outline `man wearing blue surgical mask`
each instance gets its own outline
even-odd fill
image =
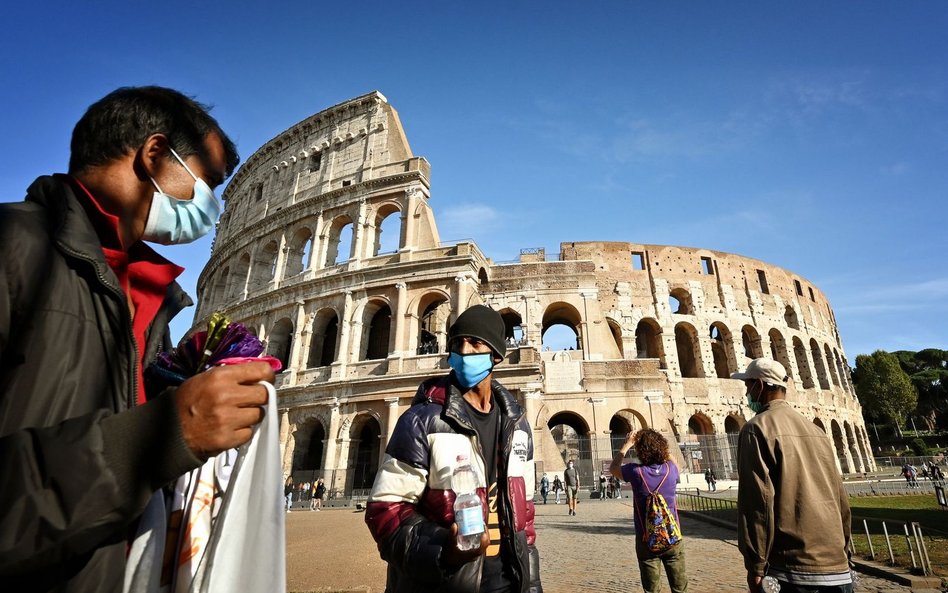
[[[73,129],[69,174],[39,177],[30,187],[23,203],[0,205],[0,463],[5,476],[0,491],[0,591],[120,591],[125,577],[126,539],[153,492],[210,457],[249,440],[267,397],[259,381],[274,379],[268,364],[257,363],[212,369],[185,382],[179,387],[158,392],[145,383],[142,370],[162,351],[171,347],[166,325],[177,312],[193,303],[174,280],[183,270],[156,253],[142,241],[176,244],[192,241],[212,229],[220,209],[212,188],[222,183],[239,161],[235,147],[202,105],[176,91],[159,87],[119,88],[91,106]]]
[[[538,555],[535,545],[533,496],[535,484],[531,425],[516,399],[492,375],[506,354],[505,326],[500,314],[488,307],[477,304],[462,313],[448,331],[450,374],[425,381],[419,388],[410,408],[400,417],[390,439],[368,503],[365,520],[389,566],[386,592],[442,591],[519,592],[541,593]],[[452,476],[457,463],[470,463],[476,475],[487,528],[477,549],[462,551],[458,546],[458,525],[454,522]]]

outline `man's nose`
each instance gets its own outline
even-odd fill
[[[471,354],[476,352],[476,351],[473,345],[466,341],[463,341],[460,346],[460,354]]]

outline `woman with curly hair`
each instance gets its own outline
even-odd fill
[[[680,527],[675,496],[676,485],[679,480],[679,469],[670,458],[668,442],[660,433],[652,429],[646,428],[630,434],[613,459],[610,470],[617,479],[631,483],[633,492],[634,522],[636,537],[636,551],[643,589],[647,593],[658,593],[661,587],[660,576],[660,567],[664,567],[672,593],[686,593],[688,586],[688,579],[686,574],[684,548],[681,540],[661,553],[652,552],[642,538],[645,532],[643,519],[646,515],[646,501],[650,493],[656,492],[662,495],[672,516]],[[622,463],[628,451],[634,447],[639,462]]]

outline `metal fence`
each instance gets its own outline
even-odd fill
[[[908,567],[909,562],[913,571],[921,572],[923,576],[935,575],[929,555],[927,541],[918,522],[902,522],[871,519],[860,519],[862,530],[858,532],[858,525],[853,525],[852,545],[854,554],[864,554],[866,558],[888,562],[892,566],[901,566]],[[880,552],[875,552],[878,546]],[[901,544],[904,537],[904,546]]]

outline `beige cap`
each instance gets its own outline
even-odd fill
[[[739,380],[758,379],[768,384],[779,386],[786,388],[788,377],[785,367],[780,363],[774,360],[766,358],[759,358],[752,361],[743,373],[733,373],[730,378]]]

